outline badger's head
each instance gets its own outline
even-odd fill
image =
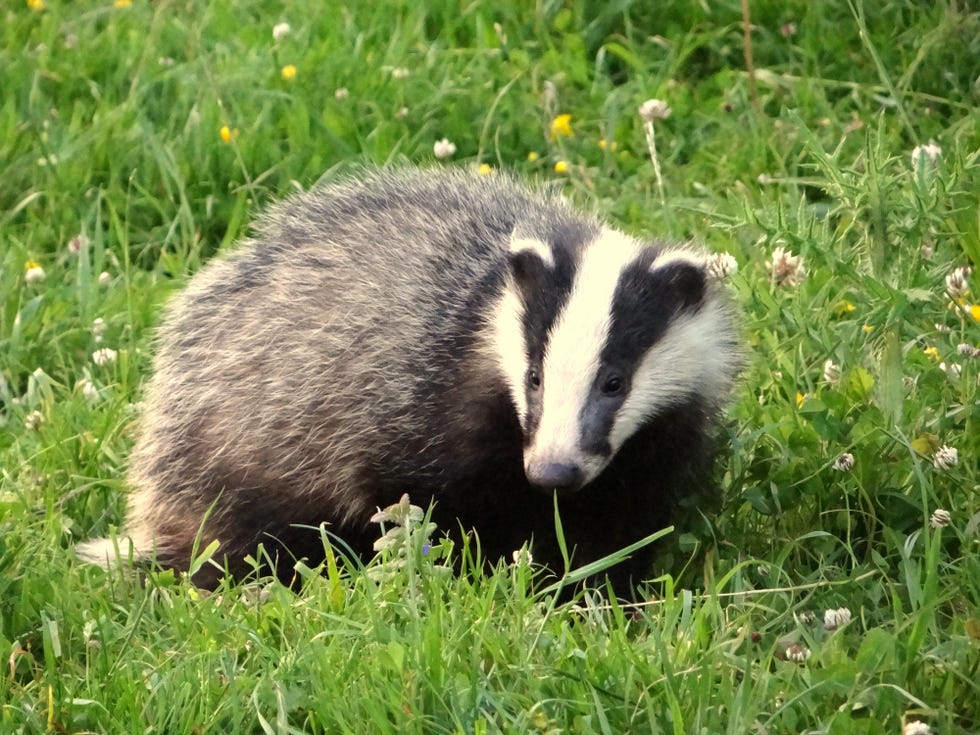
[[[703,256],[693,251],[646,244],[605,228],[583,244],[570,248],[515,234],[510,242],[508,280],[493,317],[494,345],[524,433],[524,469],[530,483],[544,490],[575,491],[599,476],[630,436],[660,413],[696,399],[710,405],[725,396],[733,379],[736,363],[732,322],[714,284],[709,280]]]

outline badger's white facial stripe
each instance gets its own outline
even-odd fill
[[[493,311],[493,317],[490,329],[494,355],[502,371],[511,396],[514,401],[520,424],[524,428],[527,414],[527,398],[525,392],[525,376],[529,366],[522,321],[524,307],[519,296],[510,288],[506,288]]]
[[[525,467],[550,463],[578,465],[585,473],[584,482],[592,481],[604,467],[608,458],[585,455],[580,447],[582,409],[590,397],[611,323],[611,308],[622,271],[640,255],[643,247],[636,241],[612,230],[604,230],[582,253],[570,296],[550,332],[544,355],[542,372],[543,394],[540,422],[531,444],[525,452]]]

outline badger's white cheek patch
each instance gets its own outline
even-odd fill
[[[497,303],[490,326],[494,351],[500,369],[506,382],[522,427],[526,426],[527,404],[524,386],[528,363],[522,320],[523,314],[523,306],[519,297],[507,288]]]

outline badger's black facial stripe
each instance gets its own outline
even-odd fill
[[[603,364],[618,366],[629,375],[640,358],[663,334],[672,320],[686,311],[696,311],[704,299],[706,284],[705,272],[699,265],[681,260],[673,260],[660,267],[650,267],[650,261],[645,257],[638,260],[623,271],[615,293],[611,311],[612,319],[609,335],[601,355]]]

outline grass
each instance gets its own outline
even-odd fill
[[[942,734],[980,731],[980,359],[970,351],[980,346],[980,125],[975,60],[980,52],[980,14],[959,2],[750,3],[757,101],[746,78],[741,3],[538,2],[321,4],[294,0],[275,10],[263,3],[44,2],[0,9],[0,469],[0,733],[590,732],[741,733],[898,733],[915,720]],[[502,167],[562,186],[570,198],[635,232],[702,241],[739,262],[730,286],[742,310],[750,360],[729,412],[718,477],[727,498],[719,515],[673,533],[649,604],[628,609],[585,595],[566,605],[530,589],[533,564],[502,565],[493,575],[444,575],[438,553],[421,554],[422,530],[364,571],[330,564],[323,575],[301,568],[300,594],[260,579],[206,596],[164,571],[141,584],[77,563],[71,549],[78,540],[107,532],[121,521],[125,463],[161,305],[203,262],[241,237],[259,206],[359,163]],[[674,110],[655,130],[666,204],[662,206],[637,107],[654,96]],[[805,279],[782,286],[767,267],[777,247],[802,258]],[[433,144],[445,136],[458,146],[452,161],[434,161]],[[833,631],[824,626],[824,612],[846,606],[852,619]],[[549,135],[558,114],[569,114],[571,135]],[[100,366],[91,356],[106,346],[117,358]],[[948,278],[968,265],[964,294]],[[943,445],[957,449],[957,464],[941,464]],[[950,513],[948,526],[930,522],[939,508]],[[289,34],[274,41],[272,28],[289,21]],[[854,458],[851,469],[834,468],[845,452]],[[933,141],[941,150],[933,159],[919,149]]]

